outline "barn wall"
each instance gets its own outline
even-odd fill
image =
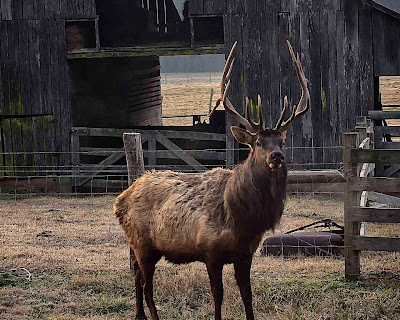
[[[391,75],[400,74],[399,66],[400,56],[400,21],[390,16],[364,5],[358,0],[302,0],[268,1],[258,0],[238,1],[190,0],[190,11],[192,15],[217,14],[224,12],[225,43],[227,55],[234,41],[240,42],[232,75],[231,99],[237,108],[243,111],[246,95],[254,102],[259,93],[263,99],[263,112],[270,126],[278,120],[284,97],[287,93],[290,103],[297,104],[301,94],[299,86],[286,45],[286,39],[289,39],[295,51],[299,50],[311,93],[311,111],[291,125],[288,131],[286,153],[288,160],[293,164],[320,163],[322,168],[341,161],[340,134],[355,125],[355,116],[366,115],[368,111],[374,108],[374,75]]]
[[[96,18],[96,11],[95,0],[18,0],[2,0],[0,4],[1,20],[42,19],[75,19]]]
[[[5,153],[0,159],[0,165],[6,165],[6,174],[25,175],[43,171],[44,166],[69,165],[69,132],[72,122],[68,89],[65,28],[65,19],[77,19],[92,18],[96,16],[94,0],[71,0],[67,1],[51,0],[1,0],[0,5],[0,152]],[[15,167],[26,166],[22,171]],[[0,173],[1,178],[5,173]]]

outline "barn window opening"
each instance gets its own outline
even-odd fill
[[[84,50],[94,50],[98,48],[97,25],[98,22],[97,19],[91,19],[87,20],[69,20],[65,22],[67,52],[71,53],[72,52],[78,52]]]
[[[163,104],[162,108],[163,120],[163,126],[190,126],[202,123],[209,123],[209,119],[207,115],[219,96],[221,73],[223,69],[225,61],[224,55],[220,54],[204,55],[170,56],[160,57],[161,75],[161,90]],[[224,113],[222,107],[221,112]]]
[[[192,18],[193,38],[194,45],[213,44],[224,44],[224,37],[223,16],[197,16]]]

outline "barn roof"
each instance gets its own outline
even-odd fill
[[[393,16],[399,19],[400,19],[400,1],[398,0],[362,0],[363,3],[371,6],[377,9]]]

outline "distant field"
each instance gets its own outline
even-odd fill
[[[212,103],[214,105],[216,100],[219,96],[221,73],[194,73],[190,74],[176,73],[161,74],[163,103],[163,116],[190,115],[204,115],[208,113],[211,93],[212,88],[214,91]],[[400,105],[400,77],[381,77],[381,84],[380,88],[382,96],[382,101],[383,105]],[[192,125],[192,117],[185,118],[175,118],[163,119],[163,125]],[[207,121],[207,118],[203,116],[202,119]]]
[[[182,74],[176,73],[178,74],[161,74],[162,86],[161,84],[163,100],[163,116],[190,115],[206,115],[209,111],[209,105],[211,94],[211,89],[214,90],[212,101],[212,105],[214,105],[219,96],[220,84],[219,86],[221,74],[219,73],[204,73]],[[184,118],[173,118],[163,119],[163,125],[192,125],[192,117],[188,117]],[[202,121],[207,120],[205,116],[201,117]]]

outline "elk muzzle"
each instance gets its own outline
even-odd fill
[[[275,151],[271,153],[267,159],[267,163],[270,169],[273,171],[282,167],[284,163],[285,159],[284,154],[280,151]]]

